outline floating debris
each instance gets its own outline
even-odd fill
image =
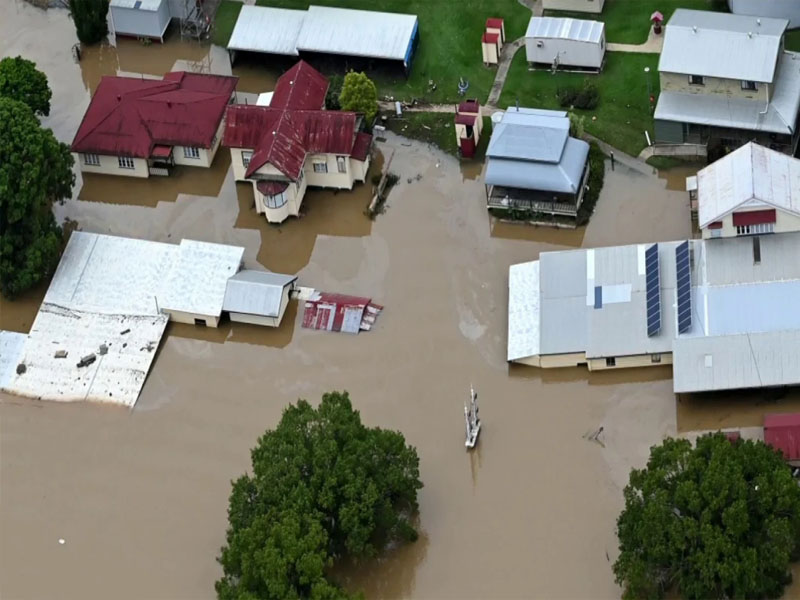
[[[77,363],[77,367],[80,368],[85,367],[90,365],[96,361],[96,354],[92,353],[81,358],[80,362]]]

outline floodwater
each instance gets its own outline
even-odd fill
[[[316,400],[328,389],[348,389],[366,424],[401,430],[419,452],[424,489],[420,491],[419,542],[390,551],[381,560],[339,567],[333,575],[371,598],[619,598],[610,567],[617,553],[614,525],[630,467],[644,465],[649,447],[678,428],[669,368],[592,374],[580,369],[545,371],[506,365],[507,267],[551,249],[681,239],[691,230],[683,193],[666,190],[663,181],[630,168],[610,172],[590,226],[571,232],[500,226],[487,217],[482,182],[463,175],[456,160],[420,144],[402,145],[390,134],[382,153],[396,149],[391,169],[401,177],[389,197],[387,211],[372,222],[363,213],[372,191],[369,182],[351,193],[310,192],[305,217],[272,227],[253,213],[251,188],[234,182],[231,170],[216,164],[205,179],[208,189],[183,188],[172,180],[153,179],[138,202],[125,181],[87,181],[76,187],[96,191],[55,208],[59,220],[73,219],[82,230],[175,242],[184,237],[245,246],[245,265],[297,273],[302,284],[330,291],[370,296],[386,307],[373,331],[355,336],[302,329],[294,302],[278,330],[226,323],[218,330],[171,325],[134,411],[98,405],[46,403],[0,395],[0,596],[11,598],[211,598],[220,572],[215,558],[224,540],[229,482],[249,467],[249,450],[262,432],[276,424],[284,407],[300,397]],[[65,142],[73,136],[87,102],[80,67],[27,38],[59,40],[68,48],[75,33],[62,11],[43,12],[13,1],[0,25],[0,50],[27,55],[45,68],[54,91],[54,116],[46,121]],[[484,428],[477,452],[463,451],[462,406],[472,382],[480,394]],[[33,312],[0,305],[3,321],[24,330],[39,303],[36,292],[19,301]],[[720,398],[713,408],[681,408],[683,423],[703,423],[729,401]],[[602,424],[604,446],[584,439]]]

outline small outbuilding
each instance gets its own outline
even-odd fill
[[[553,69],[588,71],[600,71],[603,65],[606,47],[605,38],[605,24],[599,21],[565,18],[543,17],[531,17],[525,39],[527,61],[533,65],[541,65]]]
[[[792,414],[771,414],[765,415],[764,424],[764,441],[775,449],[782,452],[786,460],[795,465],[800,465],[800,413],[794,413]]]
[[[480,135],[482,128],[482,120],[480,104],[477,99],[470,99],[462,102],[456,106],[455,125],[455,133],[457,140],[458,147],[463,158],[473,158],[480,139]]]
[[[156,39],[162,42],[171,19],[171,14],[168,0],[110,0],[110,10],[114,35],[131,37]]]
[[[488,33],[495,33],[499,35],[500,49],[505,44],[506,40],[504,26],[504,19],[500,18],[489,18],[486,22],[486,26],[485,31]]]
[[[229,313],[231,321],[276,327],[279,326],[289,302],[291,292],[295,289],[297,277],[292,275],[286,275],[263,271],[243,270],[228,279],[223,305],[223,310]]]
[[[481,40],[482,48],[483,63],[486,65],[498,64],[500,53],[500,34],[492,32],[486,31],[483,35]]]

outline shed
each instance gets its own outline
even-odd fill
[[[792,462],[796,462],[800,461],[800,413],[795,413],[791,414],[771,414],[765,415],[764,424],[764,439],[767,444],[782,452],[786,460]]]
[[[113,32],[118,36],[156,39],[162,42],[171,18],[170,9],[168,0],[111,0],[110,8]]]
[[[534,64],[540,64],[552,68],[563,68],[575,70],[587,70],[600,71],[603,65],[606,47],[605,40],[605,23],[598,21],[565,18],[543,17],[531,17],[525,38],[527,62]]]
[[[483,61],[485,65],[498,64],[499,60],[500,46],[500,34],[487,31],[483,35],[481,40]]]
[[[278,327],[280,324],[288,304],[291,291],[295,288],[297,276],[280,274],[270,272],[250,270],[242,270],[228,280],[223,303],[223,310],[229,313],[231,321]]]
[[[506,40],[504,26],[504,19],[500,18],[488,18],[486,22],[486,26],[485,31],[488,33],[496,33],[500,36],[499,40],[501,49]]]
[[[480,104],[477,99],[469,99],[459,103],[456,107],[455,124],[454,128],[458,146],[462,157],[467,158],[473,158],[477,146],[480,142],[480,135],[482,128],[482,120]]]

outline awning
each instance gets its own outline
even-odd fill
[[[733,226],[742,226],[775,223],[776,221],[776,209],[768,209],[766,210],[762,210],[734,213],[733,216]]]
[[[265,196],[275,196],[285,191],[288,186],[287,182],[268,180],[261,180],[255,185],[260,193]]]
[[[167,158],[171,156],[172,150],[172,146],[160,145],[155,145],[151,153],[151,157],[156,158]]]

